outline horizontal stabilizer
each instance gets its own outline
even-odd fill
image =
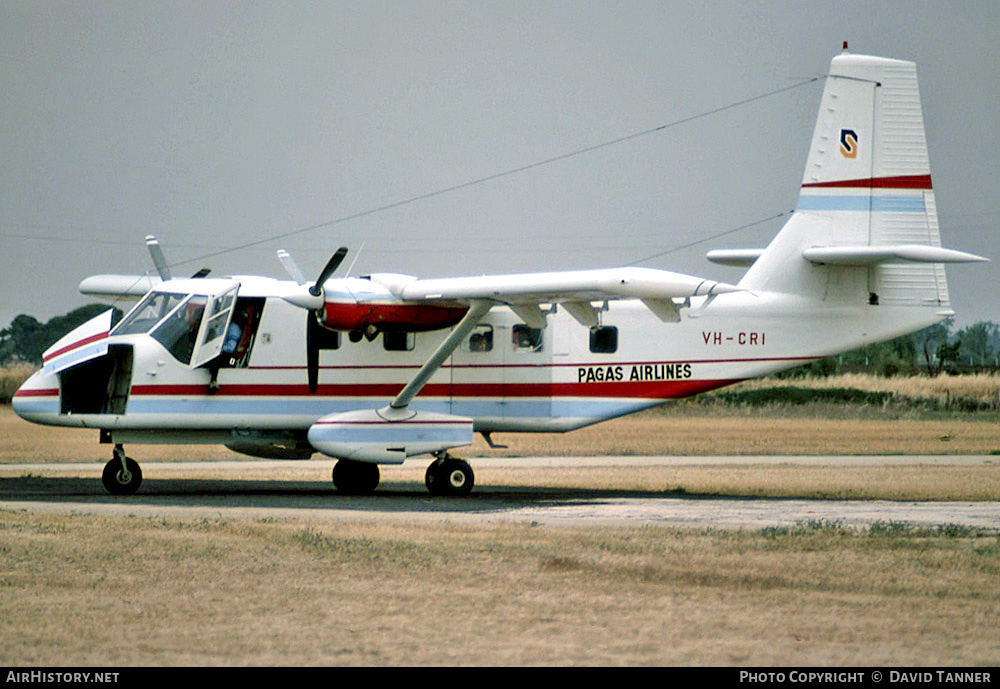
[[[988,261],[989,259],[963,252],[937,247],[922,245],[890,245],[888,246],[848,246],[808,248],[803,251],[803,257],[815,264],[850,266],[863,266],[881,263],[905,261],[923,263],[955,263]]]
[[[724,250],[712,250],[706,253],[706,259],[711,262],[723,265],[742,267],[747,267],[753,264],[761,255],[765,249],[726,249]]]

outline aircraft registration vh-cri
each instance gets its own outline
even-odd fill
[[[447,452],[497,432],[564,432],[919,330],[952,315],[943,264],[987,259],[941,247],[915,65],[910,62],[846,53],[831,62],[795,211],[766,249],[711,251],[709,260],[748,268],[736,285],[667,271],[635,267],[491,276],[424,279],[397,274],[333,277],[348,250],[339,248],[315,282],[307,282],[287,252],[277,252],[293,281],[251,276],[172,278],[156,239],[146,238],[160,278],[103,275],[86,278],[79,287],[85,295],[140,301],[115,325],[111,310],[78,327],[43,353],[44,365],[14,394],[14,412],[33,423],[100,429],[100,441],[114,446],[102,480],[112,494],[133,494],[141,484],[141,469],[123,450],[129,443],[221,443],[235,451],[256,457],[306,459],[318,452],[335,459],[333,483],[347,494],[369,494],[379,485],[379,464],[399,464],[413,456],[432,455],[425,482],[432,495],[467,495],[473,488],[472,467]]]

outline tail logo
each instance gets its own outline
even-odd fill
[[[856,159],[858,152],[858,136],[853,129],[842,129],[840,133],[840,152],[845,158],[852,159]]]

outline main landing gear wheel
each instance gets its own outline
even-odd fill
[[[429,466],[425,475],[425,485],[431,494],[437,496],[466,496],[470,494],[474,485],[474,473],[470,465],[463,460],[446,455],[438,459]]]
[[[378,466],[370,463],[341,459],[335,465],[332,472],[332,481],[339,492],[349,495],[369,495],[374,492],[380,482],[380,472]]]
[[[114,457],[106,464],[102,474],[102,482],[106,490],[113,495],[131,495],[136,493],[142,482],[142,472],[137,462],[130,458],[124,456],[124,452],[116,449]]]

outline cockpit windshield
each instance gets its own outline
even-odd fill
[[[115,328],[112,335],[123,335],[148,333],[159,342],[180,362],[186,364],[190,363],[200,326],[208,300],[208,296],[152,292]]]
[[[184,294],[178,294],[151,292],[127,316],[114,330],[113,335],[123,335],[147,333],[188,296]]]

